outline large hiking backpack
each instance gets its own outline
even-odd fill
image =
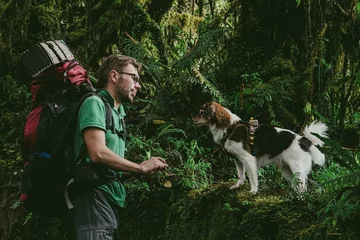
[[[30,210],[49,215],[59,215],[65,213],[67,208],[65,203],[64,192],[66,185],[73,174],[72,169],[74,165],[73,146],[73,141],[77,120],[78,110],[85,98],[97,94],[90,81],[87,72],[74,58],[72,54],[63,41],[57,41],[38,43],[23,53],[21,57],[23,64],[31,76],[32,109],[27,118],[24,128],[22,147],[24,162],[24,172],[21,185],[21,202]],[[108,130],[114,126],[110,105],[102,98],[106,107],[106,125]]]

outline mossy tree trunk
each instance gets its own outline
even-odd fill
[[[359,49],[356,45],[359,37],[358,24],[355,8],[356,0],[347,0],[340,3],[333,1],[312,1],[308,0],[300,1],[298,7],[296,1],[288,2],[268,0],[269,1],[235,1],[233,5],[239,17],[234,16],[235,29],[238,31],[232,40],[236,42],[236,46],[232,44],[228,45],[230,59],[236,66],[229,67],[229,71],[236,70],[241,73],[252,73],[262,69],[267,62],[276,57],[290,59],[299,75],[298,80],[294,86],[294,110],[290,110],[300,122],[309,121],[309,116],[303,110],[307,103],[311,104],[314,110],[328,112],[329,116],[337,116],[339,129],[343,129],[343,120],[349,107],[348,102],[354,95],[352,81],[344,81],[344,96],[331,96],[337,103],[340,97],[342,104],[335,106],[328,100],[324,100],[324,96],[329,96],[334,82],[350,74],[352,79],[356,78],[358,61]],[[344,67],[343,58],[349,59]],[[230,79],[237,82],[239,79]]]

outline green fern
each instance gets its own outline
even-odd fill
[[[194,66],[192,67],[192,71],[196,77],[197,78],[191,78],[190,76],[189,80],[194,83],[195,82],[196,82],[200,83],[204,92],[207,92],[211,94],[211,95],[214,99],[215,100],[224,105],[228,105],[229,103],[224,97],[220,91],[215,87],[215,85],[205,78],[201,72],[200,73],[199,69]]]
[[[186,134],[182,129],[174,128],[172,127],[175,127],[171,124],[168,125],[161,130],[157,136],[159,138],[164,135],[174,133],[178,133],[182,134],[185,138],[187,138]]]
[[[143,67],[146,72],[156,80],[161,78],[160,76],[164,74],[162,69],[167,69],[168,67],[166,65],[162,64],[160,60],[156,54],[156,51],[152,50],[149,50],[147,46],[145,44],[136,41],[129,36],[129,37],[123,39],[121,44],[124,50],[124,54],[128,55],[133,57],[143,64]]]

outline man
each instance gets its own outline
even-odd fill
[[[91,96],[86,99],[79,110],[77,128],[74,147],[75,156],[79,156],[85,147],[87,154],[86,161],[96,166],[100,166],[110,172],[116,172],[116,176],[119,172],[128,172],[140,174],[148,174],[154,171],[161,170],[167,167],[165,160],[159,157],[153,157],[139,164],[135,163],[124,158],[125,145],[124,138],[115,133],[110,130],[106,130],[105,118],[105,105],[102,99],[97,96]],[[126,193],[123,185],[119,179],[115,178],[89,191],[86,191],[75,198],[72,202],[75,208],[73,220],[78,240],[91,239],[113,239],[117,228],[117,218],[118,210],[124,206]],[[119,132],[124,132],[124,128],[123,119],[125,115],[123,103],[129,102],[132,103],[137,93],[141,88],[139,80],[139,73],[141,66],[135,59],[125,56],[117,54],[113,54],[105,59],[99,69],[98,78],[99,95],[106,99],[112,107],[112,112],[116,129]]]

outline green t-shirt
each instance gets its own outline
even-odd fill
[[[105,138],[107,147],[119,156],[124,157],[125,148],[125,144],[124,140],[110,130],[106,130],[106,111],[104,102],[97,96],[89,96],[83,103],[78,114],[78,121],[74,141],[74,151],[75,161],[81,150],[85,145],[83,134],[83,130],[89,127],[94,127],[106,131]],[[126,192],[123,184],[118,179],[99,186],[97,187],[107,194],[109,200],[116,206],[123,207],[125,202]],[[122,105],[117,109],[114,108],[114,99],[107,90],[103,89],[99,91],[99,95],[103,96],[109,103],[112,108],[112,113],[114,118],[115,128],[120,131],[124,130],[123,128],[122,119],[126,116]],[[90,162],[91,161],[87,155],[86,161]],[[120,176],[123,173],[119,172]]]

